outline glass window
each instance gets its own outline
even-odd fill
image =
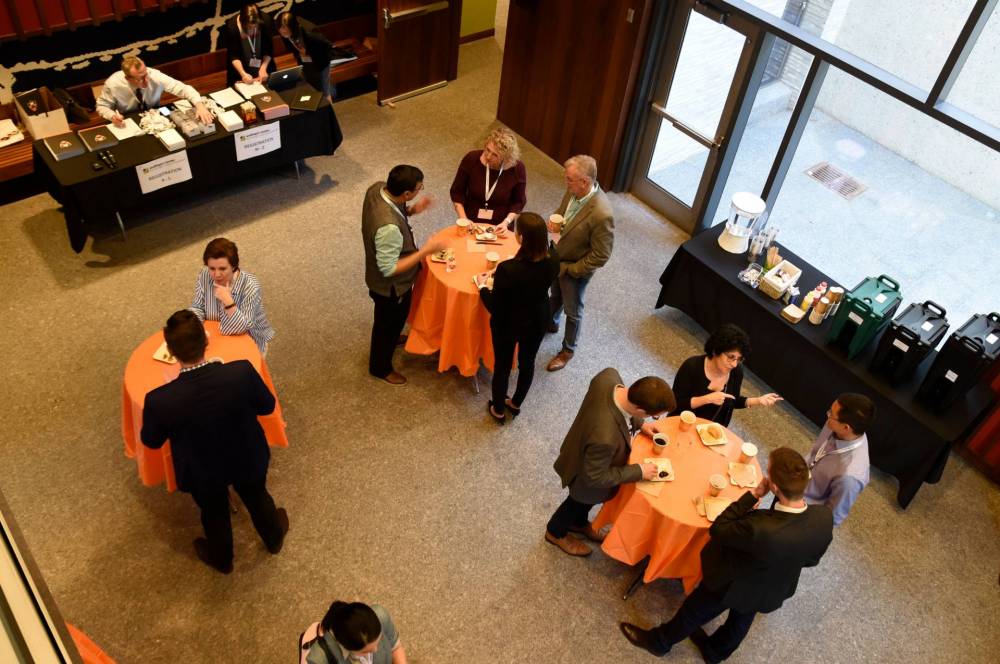
[[[988,313],[1000,309],[996,286],[1000,281],[1000,262],[993,259],[1000,242],[1000,193],[995,178],[1000,169],[1000,154],[833,68],[828,73],[768,222],[780,229],[777,240],[849,289],[866,277],[885,273],[901,283],[904,302],[932,300],[946,308],[954,329],[975,313]],[[848,177],[860,188],[850,195]],[[826,174],[827,185],[809,174]],[[801,284],[803,290],[816,284]]]
[[[701,144],[675,128],[669,121],[663,120],[660,126],[647,177],[661,188],[689,207],[693,206],[694,201],[710,151]]]
[[[1000,129],[1000,94],[998,90],[997,73],[1000,69],[1000,11],[995,10],[980,34],[946,100],[953,105]]]

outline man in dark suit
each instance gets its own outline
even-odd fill
[[[569,487],[569,494],[548,522],[545,539],[570,555],[587,556],[593,551],[580,540],[568,536],[568,532],[580,533],[592,541],[603,542],[604,536],[593,529],[588,517],[591,508],[614,497],[620,484],[653,478],[657,469],[655,464],[628,464],[631,439],[640,429],[651,436],[654,432],[651,423],[642,422],[647,417],[658,417],[676,407],[671,387],[659,377],[643,377],[626,389],[619,374],[614,368],[607,368],[593,378],[577,415],[563,443],[554,467],[564,487]]]
[[[755,489],[748,491],[721,514],[710,528],[711,539],[701,553],[703,581],[686,599],[672,619],[651,630],[645,630],[626,622],[620,624],[621,631],[632,644],[658,656],[666,655],[675,643],[690,637],[706,662],[722,662],[736,650],[748,632],[757,612],[767,613],[778,609],[784,601],[794,595],[802,568],[817,565],[832,540],[833,519],[831,511],[824,505],[807,505],[802,497],[810,477],[806,462],[798,452],[782,446],[771,453],[769,460],[769,479],[765,477]],[[700,627],[728,609],[729,613],[724,624],[709,637]],[[778,500],[770,510],[754,510],[756,502],[771,489]]]
[[[181,372],[177,379],[148,393],[145,400],[141,438],[144,445],[156,450],[170,439],[174,467],[178,488],[191,494],[200,509],[205,537],[194,540],[195,552],[203,562],[225,574],[232,572],[233,547],[227,487],[232,485],[246,507],[256,530],[272,555],[280,552],[288,526],[288,517],[285,509],[277,509],[265,486],[270,452],[257,416],[271,413],[275,406],[274,396],[251,364],[243,359],[226,364],[204,361],[207,338],[201,322],[192,311],[183,310],[172,314],[163,330],[169,352],[181,363]]]

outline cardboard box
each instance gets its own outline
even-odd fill
[[[35,140],[69,132],[69,124],[64,110],[59,102],[45,86],[15,95],[15,103],[22,122]]]

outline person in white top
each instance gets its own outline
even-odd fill
[[[213,122],[213,117],[204,104],[201,95],[191,86],[183,83],[153,68],[148,68],[139,57],[127,57],[122,60],[121,70],[113,74],[108,78],[96,103],[96,111],[102,117],[118,126],[124,125],[124,115],[141,111],[158,106],[163,92],[188,100],[194,107],[199,121],[207,124]]]

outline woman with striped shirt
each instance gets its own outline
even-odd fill
[[[217,238],[208,243],[203,255],[204,268],[201,272],[196,283],[194,299],[190,309],[202,320],[219,320],[222,334],[227,335],[249,334],[261,351],[262,355],[266,355],[269,343],[275,334],[264,312],[259,283],[253,275],[239,269],[239,258],[236,244],[225,238]]]

